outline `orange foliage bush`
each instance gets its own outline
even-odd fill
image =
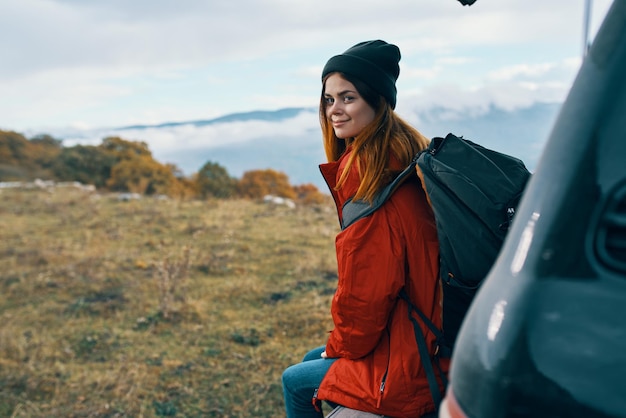
[[[292,199],[296,199],[296,194],[289,182],[288,176],[284,173],[271,169],[255,170],[245,172],[242,177],[239,183],[239,191],[242,196],[252,198],[261,198],[266,195],[273,195]]]

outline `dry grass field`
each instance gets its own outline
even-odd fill
[[[0,194],[0,417],[284,417],[280,377],[284,368],[300,359],[307,349],[323,344],[332,324],[328,309],[337,282],[333,239],[339,228],[331,201],[325,207],[299,207],[292,209],[247,200],[179,201],[148,198],[121,202],[113,196],[68,189],[52,191],[3,189]]]

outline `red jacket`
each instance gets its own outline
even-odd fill
[[[317,393],[317,398],[359,410],[396,417],[418,417],[435,409],[419,355],[412,325],[408,317],[406,302],[398,298],[399,290],[405,285],[410,299],[440,328],[442,320],[441,291],[438,279],[438,243],[433,214],[418,180],[402,185],[383,206],[371,215],[358,221],[337,235],[336,248],[338,267],[338,287],[330,307],[335,327],[330,333],[326,346],[327,357],[340,358],[331,367]],[[359,182],[358,171],[353,169],[343,187],[338,191],[333,190],[349,154],[349,149],[339,161],[320,165],[322,173],[330,187],[340,218],[342,205],[356,193]],[[434,335],[423,328],[431,353],[435,352]],[[443,367],[447,372],[448,362],[444,360]]]

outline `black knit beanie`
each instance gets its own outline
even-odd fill
[[[377,92],[387,99],[392,108],[395,108],[397,92],[395,83],[399,75],[399,63],[401,56],[398,46],[380,40],[373,40],[359,43],[348,49],[342,54],[334,56],[326,63],[322,73],[322,79],[331,72],[340,72],[357,78],[371,87]]]

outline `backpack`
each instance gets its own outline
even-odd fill
[[[434,137],[428,147],[416,155],[409,166],[376,195],[372,203],[362,201],[348,200],[342,209],[341,229],[345,229],[360,219],[371,214],[381,207],[399,186],[406,180],[417,173],[434,213],[440,250],[439,269],[443,292],[443,330],[439,330],[410,300],[404,290],[399,294],[409,305],[409,318],[413,324],[419,352],[422,358],[429,358],[425,338],[418,323],[418,318],[435,334],[439,348],[433,362],[438,366],[438,358],[451,356],[461,324],[478,289],[497,258],[530,175],[523,162],[516,158],[487,148],[449,133],[445,138]],[[431,361],[423,361],[435,405],[439,405],[441,396]],[[444,374],[440,373],[444,388],[447,384]]]

